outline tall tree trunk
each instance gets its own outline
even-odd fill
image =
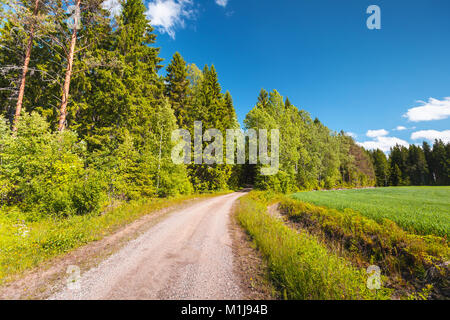
[[[70,82],[72,73],[74,53],[76,44],[77,32],[76,22],[73,28],[68,56],[68,62],[67,67],[63,89],[62,100],[60,108],[60,115],[58,129],[59,131],[63,131],[65,126],[66,116],[66,112],[68,100],[70,86]],[[81,0],[77,0],[76,4],[79,8]],[[80,18],[76,17],[78,19]]]
[[[30,33],[26,49],[25,59],[24,61],[22,74],[17,102],[16,107],[15,115],[13,123],[13,132],[16,132],[22,108],[26,80],[26,76],[28,69],[31,53],[32,46],[34,35],[35,21],[32,21],[30,29]],[[35,18],[37,14],[38,10],[39,0],[35,0],[35,6],[33,14],[33,18]]]

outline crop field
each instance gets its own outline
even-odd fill
[[[385,218],[394,221],[405,230],[415,233],[425,235],[437,235],[449,238],[450,232],[450,187],[394,187],[370,189],[339,190],[335,191],[323,191],[301,192],[293,195],[293,198],[306,202],[339,210],[344,210],[348,208],[355,210],[365,216],[380,222]]]

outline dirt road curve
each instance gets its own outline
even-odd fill
[[[237,277],[233,273],[233,257],[231,247],[231,238],[228,230],[230,213],[233,203],[244,193],[234,193],[205,200],[174,212],[161,222],[154,226],[94,268],[82,274],[79,280],[79,288],[71,289],[66,288],[49,298],[51,299],[241,299],[242,295]]]

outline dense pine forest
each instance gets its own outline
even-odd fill
[[[298,108],[276,91],[268,92],[263,89],[256,98],[256,104],[246,116],[243,129],[280,129],[280,168],[276,175],[262,176],[258,165],[194,165],[174,164],[171,158],[171,132],[177,128],[184,128],[192,132],[194,121],[202,121],[203,127],[224,130],[239,127],[231,93],[222,88],[214,65],[201,68],[186,62],[180,53],[176,53],[163,71],[164,62],[160,57],[155,33],[144,13],[146,9],[142,0],[124,0],[121,16],[112,16],[103,8],[101,0],[66,1],[44,0],[5,0],[1,8],[0,55],[0,190],[1,211],[7,212],[17,208],[35,220],[44,215],[66,216],[98,212],[106,205],[116,201],[126,201],[147,197],[162,197],[201,192],[236,189],[249,185],[259,188],[285,192],[304,190],[361,187],[367,186],[449,184],[450,170],[450,145],[437,140],[432,148],[424,142],[423,147],[393,147],[389,159],[380,151],[367,152],[343,132],[333,132],[317,119],[312,119],[309,113]],[[71,21],[67,11],[70,5],[80,6],[81,21]]]

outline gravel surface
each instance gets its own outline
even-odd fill
[[[243,297],[238,277],[233,272],[233,263],[232,242],[229,232],[229,215],[234,201],[245,193],[235,193],[209,199],[172,213],[164,220],[151,228],[136,239],[130,242],[118,252],[83,274],[74,284],[53,295],[50,299],[214,299],[239,299]]]

